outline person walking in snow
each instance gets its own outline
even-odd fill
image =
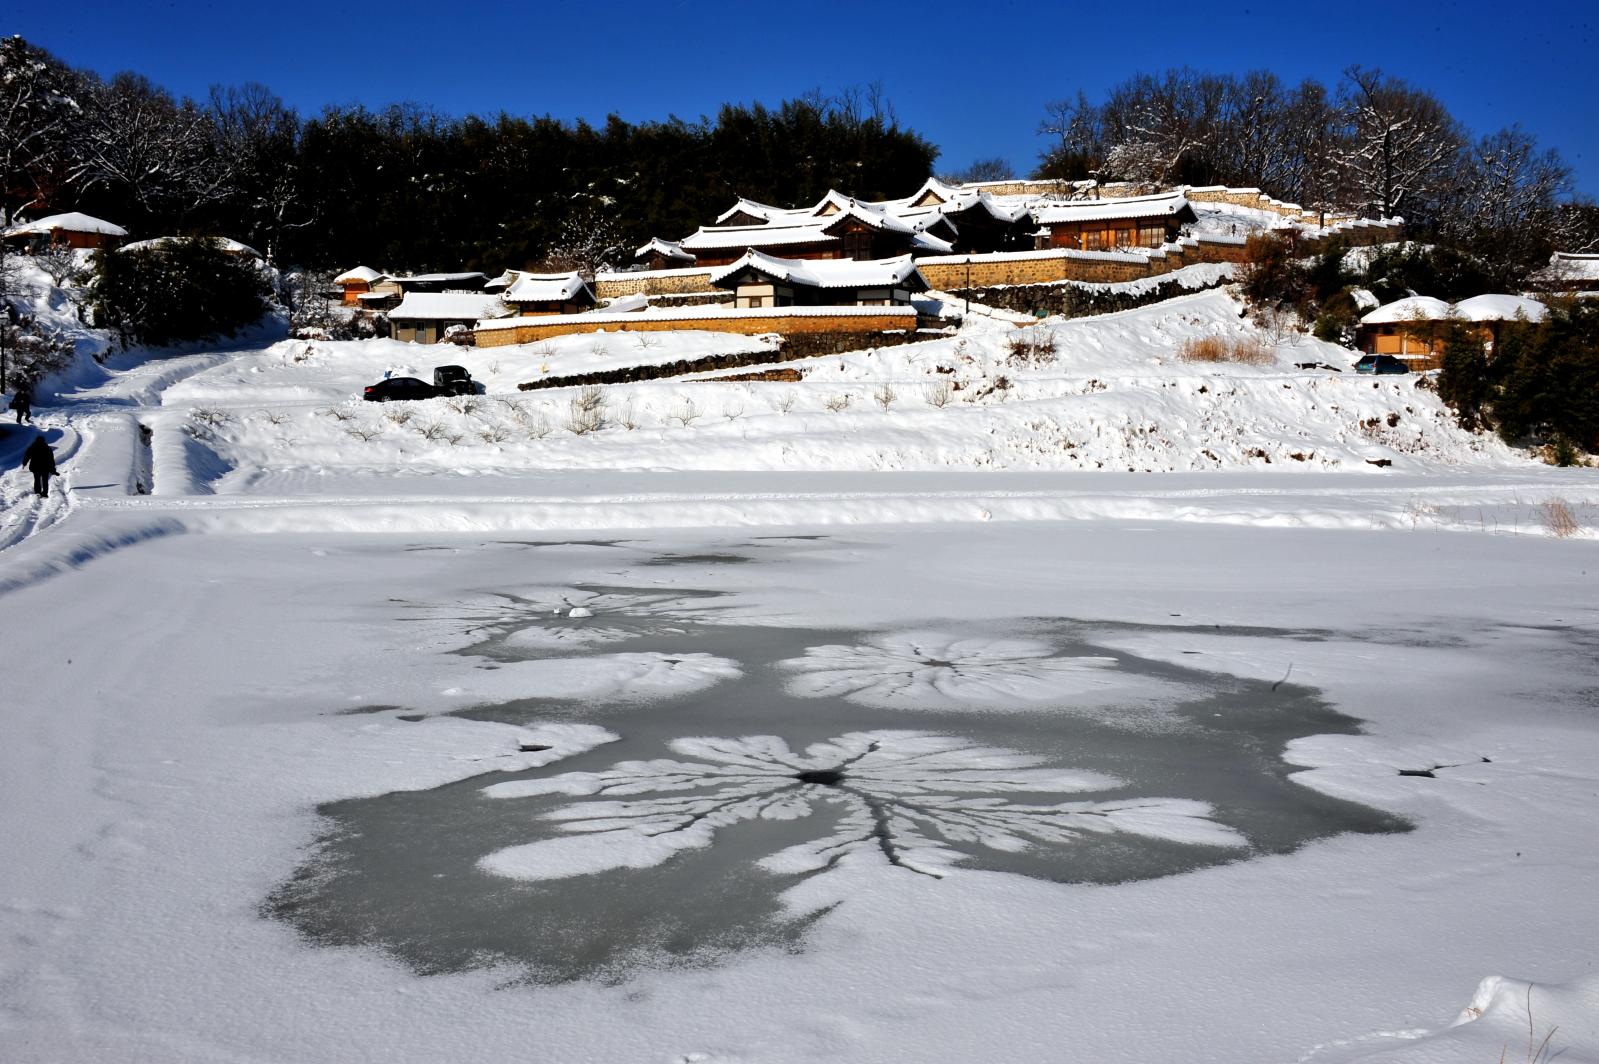
[[[49,478],[57,472],[53,451],[41,435],[36,437],[24,453],[22,464],[30,469],[34,478],[34,493],[40,497],[48,498]]]
[[[31,388],[26,382],[21,382],[17,387],[9,404],[10,408],[15,411],[18,424],[32,423],[31,414],[31,403],[32,399]]]

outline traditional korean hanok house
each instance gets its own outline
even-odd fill
[[[524,316],[580,313],[594,306],[597,299],[587,282],[576,272],[553,274],[539,274],[522,272],[505,289],[501,298],[516,314]]]
[[[1191,205],[1181,191],[1156,195],[1039,204],[1030,211],[1039,228],[1035,235],[1037,249],[1060,248],[1083,250],[1109,250],[1134,247],[1155,248],[1176,239],[1183,224],[1196,222],[1197,217]]]
[[[752,250],[721,270],[712,273],[710,283],[715,287],[734,291],[736,309],[797,306],[909,306],[913,294],[926,291],[928,286],[910,255],[882,260],[803,260],[776,257]]]
[[[1441,364],[1443,340],[1441,328],[1451,315],[1452,308],[1447,302],[1430,296],[1410,296],[1379,307],[1363,316],[1357,328],[1356,343],[1360,350],[1368,354],[1390,355],[1403,361],[1414,370],[1436,368]]]
[[[1547,306],[1538,300],[1509,294],[1485,294],[1462,300],[1452,307],[1453,316],[1472,324],[1479,332],[1489,357],[1495,353],[1505,326],[1517,322],[1535,323],[1543,321],[1547,314]]]
[[[925,222],[924,231],[950,241],[956,254],[979,254],[1032,248],[1032,217],[1024,203],[1005,204],[980,189],[966,189],[947,185],[935,179],[929,179],[917,192],[903,199],[886,201],[876,204],[912,226]]]
[[[781,210],[743,200],[713,226],[705,227],[679,242],[681,249],[693,255],[699,266],[719,266],[736,262],[748,249],[794,259],[851,259],[862,261],[889,258],[911,253],[948,254],[953,248],[951,242],[888,213],[831,192],[817,207],[801,210]],[[755,225],[746,222],[756,210],[768,212],[771,216]],[[745,223],[723,225],[724,220]]]
[[[497,294],[478,292],[411,292],[405,294],[398,306],[387,313],[393,330],[393,338],[404,341],[429,344],[441,342],[451,326],[460,325],[470,329],[480,320],[493,319],[510,315],[510,309]]]
[[[374,284],[384,279],[384,275],[364,266],[358,266],[335,277],[332,283],[342,289],[341,302],[345,305],[359,305],[360,296],[371,291]]]
[[[1547,266],[1533,274],[1531,280],[1536,287],[1544,291],[1578,293],[1599,292],[1599,253],[1583,253],[1555,252]]]
[[[44,217],[32,222],[15,224],[5,229],[0,236],[6,242],[28,253],[41,251],[53,245],[63,245],[76,249],[96,249],[116,246],[128,235],[126,230],[110,222],[77,212],[68,212]]]
[[[695,255],[683,250],[680,243],[652,237],[650,241],[636,250],[634,259],[648,270],[661,270],[686,268],[696,265]]]
[[[471,288],[482,288],[486,279],[482,272],[458,272],[409,275],[384,275],[371,282],[370,291],[356,295],[358,304],[367,309],[386,310],[398,305],[404,296],[414,293],[440,293],[451,290],[459,292]]]

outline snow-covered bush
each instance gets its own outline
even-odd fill
[[[116,330],[124,347],[136,342],[157,346],[233,333],[261,319],[267,309],[268,285],[252,261],[224,252],[217,241],[198,239],[173,242],[129,252],[107,250],[96,253],[96,278],[89,294],[98,325]]]
[[[8,317],[0,316],[0,358],[5,370],[3,377],[8,388],[18,381],[36,382],[67,367],[74,355],[74,345],[71,339],[56,329],[29,316],[19,316],[14,324]]]

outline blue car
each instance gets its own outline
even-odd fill
[[[1363,374],[1402,374],[1409,373],[1410,369],[1405,362],[1391,355],[1377,354],[1366,354],[1355,363],[1355,372]]]

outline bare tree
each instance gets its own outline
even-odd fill
[[[318,211],[300,198],[296,159],[300,127],[299,116],[266,87],[254,82],[236,87],[212,87],[209,112],[220,151],[232,161],[231,196],[249,220],[249,237],[270,260],[275,260],[284,233],[315,224]]]
[[[1376,69],[1369,70],[1356,66],[1346,70],[1342,96],[1351,133],[1342,161],[1349,171],[1353,192],[1362,207],[1386,217],[1398,216],[1415,206],[1414,214],[1425,214],[1440,198],[1438,194],[1451,177],[1451,169],[1461,151],[1464,139],[1458,124],[1436,98]]]
[[[0,39],[0,225],[10,221],[16,210],[37,199],[37,182],[55,166],[78,113],[74,93],[80,85],[73,73],[46,53],[30,45],[19,36]]]
[[[1225,94],[1224,80],[1185,69],[1168,71],[1160,78],[1141,74],[1113,91],[1103,110],[1106,142],[1110,144],[1105,161],[1106,175],[1158,186],[1170,183],[1182,165],[1214,144],[1219,134],[1219,119]]]
[[[138,74],[123,73],[87,93],[70,179],[83,189],[109,188],[116,190],[151,215],[176,214],[180,217],[196,208],[225,200],[232,193],[233,162],[220,150],[215,126],[208,114],[186,99],[182,103]]]
[[[943,175],[941,179],[949,183],[958,184],[1006,180],[1014,176],[1014,171],[1009,162],[999,156],[975,160],[965,168]]]
[[[1101,109],[1089,101],[1085,93],[1079,90],[1075,98],[1052,101],[1045,105],[1045,116],[1037,131],[1040,135],[1054,138],[1054,142],[1041,158],[1037,176],[1070,180],[1092,175],[1097,172],[1103,158],[1105,148]]]
[[[32,256],[32,261],[47,275],[58,288],[62,286],[79,271],[79,261],[75,249],[65,242],[51,242]]]

